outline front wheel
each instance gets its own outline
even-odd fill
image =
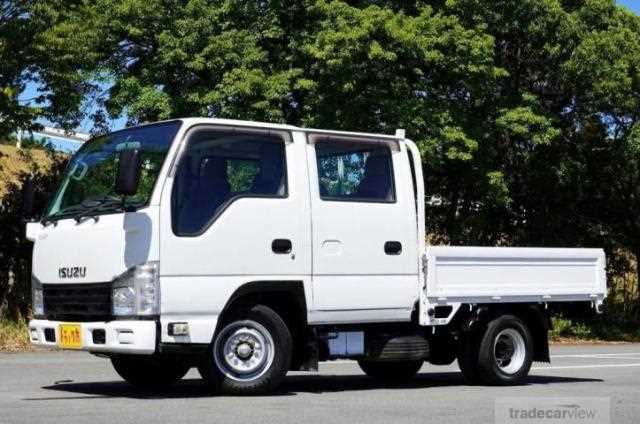
[[[412,378],[421,368],[424,362],[423,360],[396,361],[392,362],[375,361],[359,360],[358,363],[363,372],[370,377],[383,380],[402,380]]]
[[[111,358],[112,365],[117,373],[127,382],[137,387],[148,388],[159,388],[168,386],[180,380],[190,370],[190,365],[175,357],[132,355],[119,355]]]
[[[255,394],[268,392],[274,389],[280,384],[290,367],[292,352],[292,337],[285,323],[279,315],[269,307],[262,305],[256,305],[247,310],[236,313],[233,318],[227,321],[216,335],[207,355],[198,368],[201,375],[210,386],[225,393],[238,394]]]

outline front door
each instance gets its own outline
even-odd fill
[[[188,319],[192,322],[202,320],[202,329],[192,329],[191,342],[209,342],[213,323],[234,291],[247,282],[270,280],[302,280],[311,273],[309,198],[305,166],[296,165],[305,161],[305,140],[295,143],[290,132],[199,126],[189,132],[174,175],[167,180],[162,196],[160,254],[162,321]],[[167,335],[163,324],[163,339],[173,341]]]
[[[344,139],[310,135],[308,147],[309,175],[311,187],[313,234],[313,286],[314,308],[312,319],[317,322],[364,322],[408,320],[418,295],[418,269],[415,201],[405,146],[393,140],[387,141],[359,139]]]

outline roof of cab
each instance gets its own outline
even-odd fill
[[[218,125],[246,127],[268,129],[291,131],[298,131],[316,134],[341,136],[398,140],[405,139],[400,135],[389,135],[373,133],[355,132],[343,131],[335,130],[317,129],[298,127],[286,124],[272,123],[252,121],[227,119],[190,117],[188,118],[178,118],[188,125],[197,125],[201,124]]]

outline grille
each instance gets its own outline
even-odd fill
[[[95,283],[93,284],[67,284],[43,285],[45,313],[46,318],[50,320],[71,321],[85,322],[94,321],[106,321],[111,319],[111,283]]]

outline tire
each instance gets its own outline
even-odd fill
[[[111,358],[112,365],[117,373],[126,381],[134,386],[142,388],[165,388],[179,381],[189,370],[191,366],[175,357],[171,357],[135,355],[119,355]]]
[[[257,305],[235,314],[221,326],[210,346],[206,357],[198,368],[202,377],[212,389],[228,394],[247,395],[266,393],[275,390],[282,381],[290,367],[292,354],[292,337],[285,323],[279,315],[269,307],[262,305]]]
[[[517,317],[512,315],[503,315],[489,322],[480,342],[478,358],[478,373],[482,382],[489,385],[514,385],[523,383],[529,372],[533,358],[533,338],[525,323]]]
[[[397,361],[390,362],[376,361],[359,360],[358,363],[363,372],[370,377],[382,380],[404,380],[409,379],[415,376],[421,368],[424,362],[423,360]]]

